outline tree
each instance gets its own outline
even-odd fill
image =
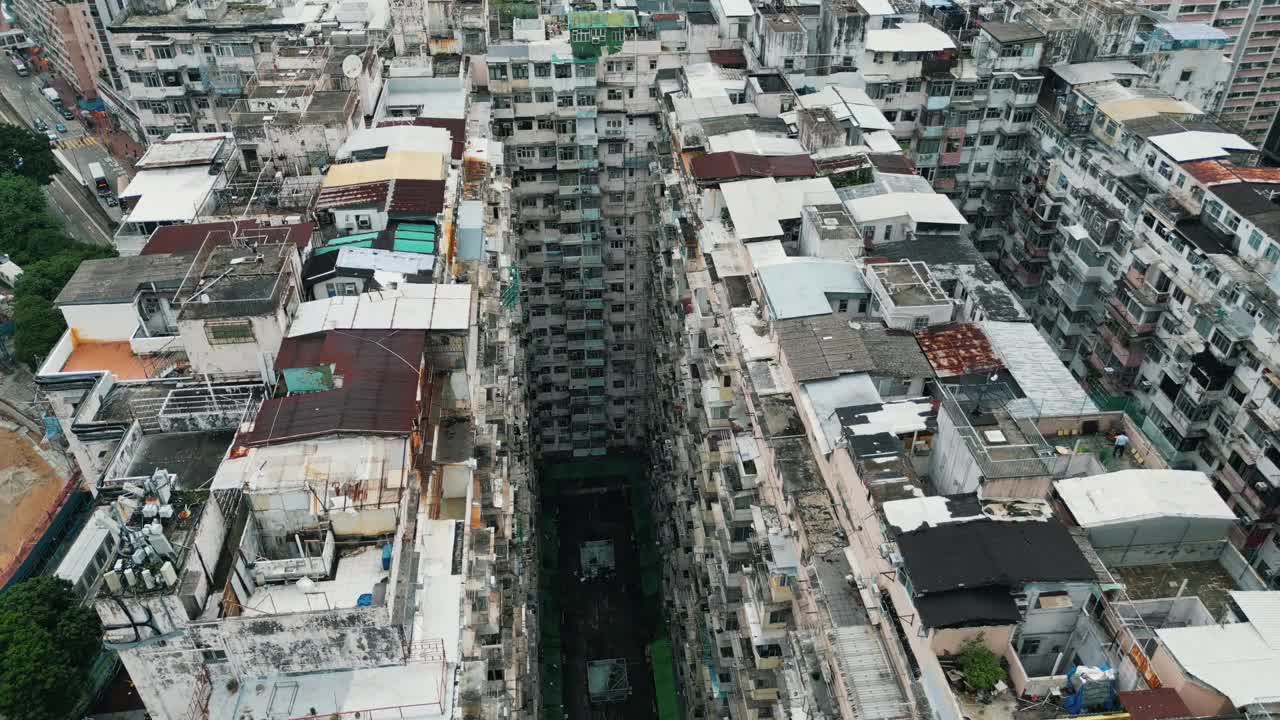
[[[99,618],[92,609],[82,606],[70,583],[47,575],[24,581],[0,595],[0,716],[33,720],[63,720],[71,715],[88,680],[88,673],[101,648],[102,628]]]
[[[960,669],[967,684],[977,690],[986,691],[994,689],[999,682],[1004,680],[1006,675],[999,658],[982,643],[983,635],[970,640],[962,646],[958,657]]]
[[[71,242],[66,247],[52,256],[24,267],[24,273],[18,280],[14,295],[13,314],[15,322],[14,355],[16,359],[34,368],[56,343],[66,327],[62,314],[52,303],[82,262],[86,260],[116,256],[115,250],[104,246],[94,246]]]
[[[35,181],[22,176],[0,172],[0,225],[5,231],[0,234],[0,254],[6,254],[16,263],[23,266],[57,252],[74,242],[63,233],[62,223],[49,211],[46,195]]]
[[[50,147],[49,138],[28,128],[5,123],[0,125],[0,173],[22,175],[42,185],[50,184],[53,176],[59,171],[59,167]]]
[[[15,325],[13,353],[16,360],[34,369],[57,342],[66,328],[65,320],[61,312],[48,299],[29,295],[16,296],[13,306]]]

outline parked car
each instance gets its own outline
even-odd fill
[[[52,131],[46,131],[46,135],[49,140],[51,147],[56,147],[59,139],[58,135]]]
[[[67,120],[74,120],[74,115],[69,109],[63,108],[61,112],[62,117]]]
[[[48,125],[43,119],[37,118],[34,122],[34,127],[37,132],[43,133],[48,130]]]
[[[55,124],[55,130],[60,134],[65,134],[67,131],[67,127],[63,122],[59,122]]]

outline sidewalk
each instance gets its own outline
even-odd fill
[[[131,178],[136,173],[135,162],[146,150],[125,133],[110,127],[110,121],[105,112],[84,113],[77,107],[75,91],[64,78],[50,74],[49,78],[50,86],[57,90],[66,108],[73,108],[88,132],[97,138],[110,155],[115,158]]]

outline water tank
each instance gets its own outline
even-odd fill
[[[156,585],[155,577],[150,569],[143,569],[141,574],[143,582],[148,590],[155,589]]]
[[[382,568],[385,572],[390,570],[393,553],[393,545],[390,543],[386,543],[382,549]]]
[[[107,571],[103,576],[104,581],[108,589],[112,593],[120,593],[123,588],[122,580],[119,574],[114,571]]]
[[[161,566],[160,573],[161,577],[164,583],[167,587],[172,587],[176,586],[177,580],[177,575],[172,563],[167,561]]]

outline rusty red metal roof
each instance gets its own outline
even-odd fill
[[[325,332],[283,340],[275,363],[278,370],[333,365],[334,389],[288,395],[266,400],[257,413],[251,430],[241,432],[236,443],[246,446],[268,445],[337,433],[409,435],[418,412],[417,396],[426,331],[392,331],[381,329]]]
[[[1194,715],[1175,690],[1171,688],[1159,688],[1135,691],[1121,692],[1117,694],[1121,705],[1129,714],[1132,720],[1168,720],[1174,718],[1186,718]]]
[[[716,65],[727,68],[744,69],[748,67],[745,56],[740,49],[714,49],[708,51],[711,62]]]
[[[771,177],[777,178],[800,177],[815,177],[818,171],[812,159],[806,155],[784,155],[770,156],[731,152],[708,153],[690,161],[690,168],[696,180],[716,182],[729,179]]]
[[[1181,163],[1180,167],[1189,175],[1202,184],[1207,186],[1237,182],[1280,183],[1280,168],[1272,167],[1242,167],[1225,160],[1210,159]]]
[[[445,185],[443,180],[395,179],[392,184],[386,207],[387,212],[417,215],[434,215],[443,211],[445,202]]]
[[[385,206],[391,187],[391,181],[378,181],[323,189],[317,194],[316,210],[330,209],[360,205],[370,205]]]
[[[237,237],[260,244],[292,243],[301,251],[307,247],[314,231],[313,223],[304,223],[276,226],[266,226],[255,220],[247,220],[162,226],[155,230],[141,251],[141,255],[164,254],[196,254],[207,238],[218,244],[229,242],[234,231],[238,233]]]
[[[920,330],[915,333],[916,339],[938,377],[956,377],[974,372],[1004,368],[1003,363],[980,328],[973,323],[953,323],[948,325]]]

